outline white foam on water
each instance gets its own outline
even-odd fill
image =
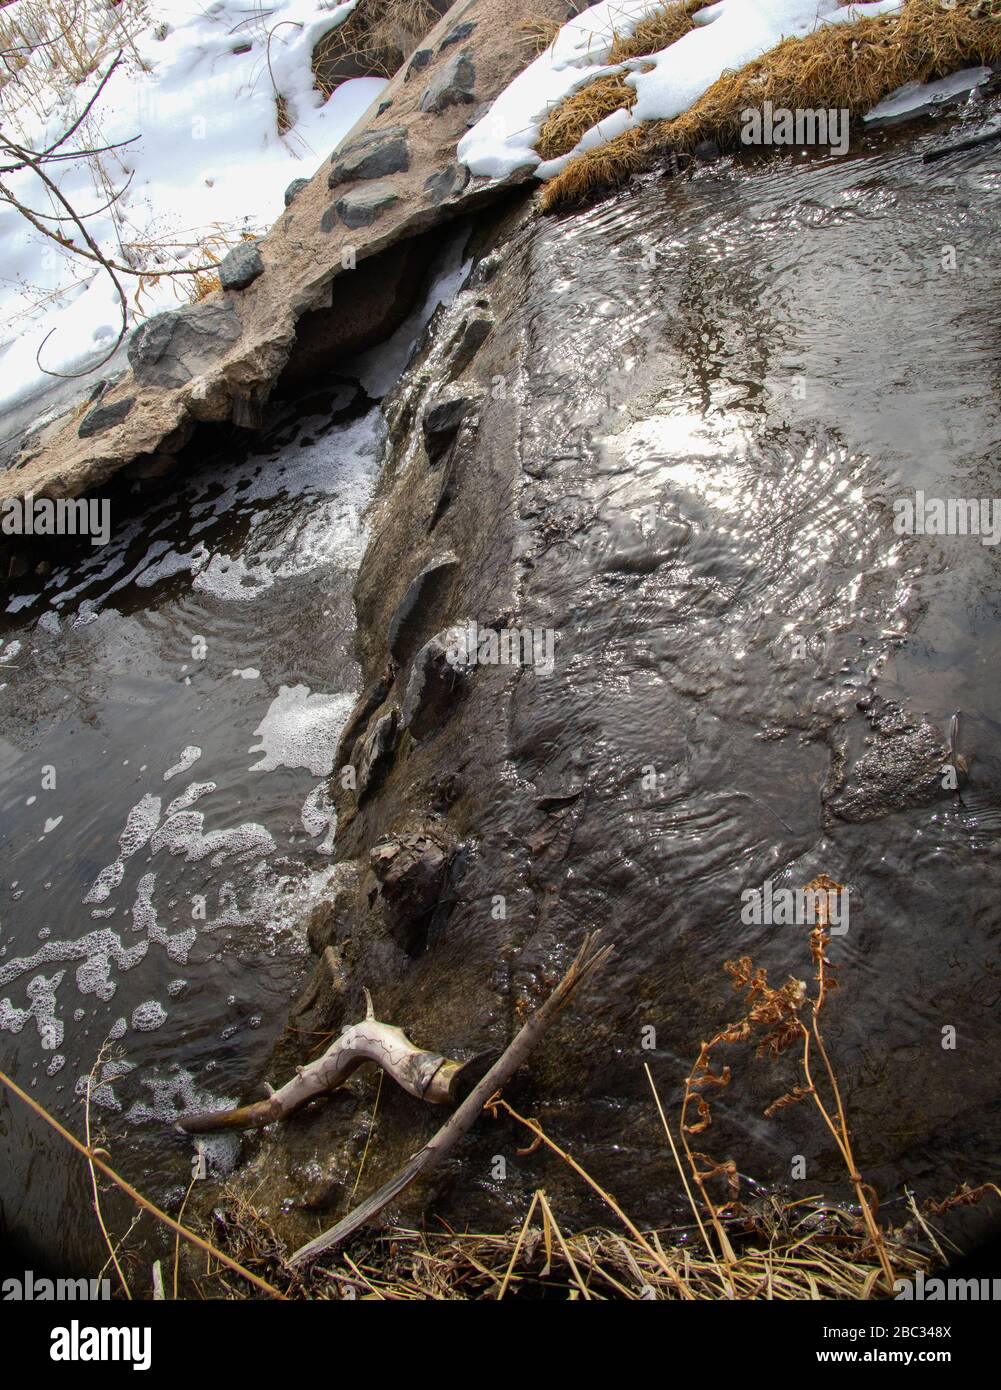
[[[181,794],[169,803],[165,813],[165,819],[191,806],[203,796],[210,794],[217,789],[217,784],[213,782],[193,782],[188,785]]]
[[[131,1026],[134,1031],[143,1032],[149,1032],[157,1030],[166,1022],[167,1013],[163,1006],[156,1000],[148,1000],[138,1005],[133,1011],[131,1018]]]
[[[202,749],[194,744],[184,748],[180,753],[178,762],[168,769],[163,775],[163,781],[167,781],[176,775],[186,772],[202,755]]]
[[[7,984],[43,964],[82,961],[76,972],[77,986],[83,994],[99,993],[101,998],[110,998],[114,993],[114,985],[107,981],[111,963],[123,972],[133,968],[144,958],[148,947],[148,942],[142,941],[131,947],[123,946],[120,936],[109,928],[101,928],[73,941],[47,940],[32,956],[15,958],[0,966],[0,986]]]
[[[232,858],[236,862],[244,862],[250,858],[267,855],[275,849],[274,839],[264,826],[251,822],[229,829],[203,832],[204,814],[196,811],[184,811],[174,815],[156,830],[150,842],[151,851],[154,855],[166,848],[171,855],[183,855],[187,863],[196,863],[208,857],[214,867],[219,867],[226,858]]]
[[[53,1051],[61,1045],[64,1035],[64,1025],[56,1015],[56,992],[65,972],[61,971],[48,978],[40,974],[31,979],[27,985],[26,994],[31,1002],[29,1008],[21,1009],[13,1005],[8,998],[0,999],[0,1031],[18,1034],[29,1021],[34,1019],[43,1050]]]
[[[147,792],[129,813],[119,841],[119,846],[122,860],[128,859],[148,842],[159,821],[162,803],[159,797]]]
[[[315,838],[327,832],[325,838],[316,848],[319,853],[332,853],[334,845],[337,825],[336,810],[330,800],[325,783],[321,782],[306,797],[301,812],[302,825],[311,838]]]
[[[156,879],[156,872],[149,872],[142,877],[137,886],[137,895],[132,908],[133,931],[142,931],[151,941],[157,928],[157,914],[152,902],[152,894]]]
[[[311,694],[307,685],[283,686],[254,734],[262,741],[247,751],[263,753],[259,761],[251,766],[250,771],[272,771],[280,767],[292,769],[306,768],[316,777],[331,773],[339,736],[355,704],[355,696],[349,693],[327,694]]]
[[[124,875],[124,862],[119,859],[101,870],[90,889],[83,899],[84,904],[104,902],[121,882]]]
[[[198,1087],[192,1074],[175,1063],[165,1071],[155,1068],[141,1078],[143,1084],[151,1093],[149,1101],[136,1101],[128,1111],[126,1118],[132,1124],[155,1122],[162,1124],[174,1124],[182,1115],[208,1109],[229,1107],[236,1104],[235,1098],[214,1096]]]

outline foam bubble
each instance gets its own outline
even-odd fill
[[[180,753],[178,762],[168,769],[163,775],[163,780],[168,781],[175,775],[186,772],[202,755],[202,749],[196,745],[185,746]]]
[[[315,776],[327,776],[332,768],[339,737],[355,703],[355,697],[349,693],[311,694],[310,687],[301,684],[291,687],[281,686],[266,715],[254,733],[262,741],[247,751],[264,754],[249,770],[272,771],[280,767],[291,769],[306,768]]]
[[[133,1030],[141,1032],[149,1032],[154,1031],[161,1027],[166,1020],[167,1012],[157,1000],[148,1000],[135,1007],[130,1021]]]

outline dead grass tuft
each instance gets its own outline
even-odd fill
[[[536,148],[543,160],[550,160],[570,152],[589,129],[618,109],[632,107],[636,98],[635,90],[619,75],[605,75],[573,93],[553,111],[544,124]],[[610,64],[655,53],[669,46],[694,27],[693,15],[706,6],[712,0],[673,0],[660,11],[642,21],[631,35],[616,39],[608,58]]]
[[[447,10],[444,0],[364,0],[345,21],[322,36],[314,48],[312,59],[315,86],[327,99],[345,79],[359,75],[392,76]]]
[[[687,111],[672,122],[657,122],[623,133],[604,146],[578,157],[543,191],[542,206],[547,211],[573,204],[597,191],[621,184],[632,174],[651,167],[667,154],[689,151],[703,140],[713,140],[724,149],[738,144],[742,111],[770,100],[775,107],[845,109],[859,116],[905,82],[935,80],[966,66],[1001,61],[1001,0],[958,0],[948,9],[938,0],[908,0],[902,13],[824,28],[805,38],[787,40],[737,72],[726,73]]]
[[[516,26],[520,43],[529,50],[533,57],[541,55],[554,41],[563,26],[557,20],[539,16],[521,20]]]

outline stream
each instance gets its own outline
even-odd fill
[[[471,1017],[453,1020],[476,1043],[475,985],[502,944],[516,949],[506,1003],[552,972],[584,925],[605,925],[619,952],[567,1034],[576,1062],[559,1074],[540,1061],[535,1095],[559,1116],[561,1140],[638,1216],[656,1217],[666,1175],[663,1142],[641,1063],[649,1061],[672,1104],[697,1043],[735,1011],[720,965],[746,951],[780,980],[810,971],[804,930],[742,920],[741,893],[764,884],[799,888],[821,871],[851,887],[850,929],[834,943],[841,984],[829,1028],[868,1179],[895,1193],[904,1181],[938,1193],[996,1176],[1001,833],[1000,551],[977,536],[900,535],[892,525],[898,497],[996,497],[1001,339],[996,258],[1001,182],[996,146],[924,167],[911,129],[869,133],[848,155],[726,159],[678,179],[648,178],[584,211],[517,230],[493,292],[497,331],[521,363],[518,516],[524,571],[522,622],[557,631],[555,674],[519,680],[508,711],[510,778],[461,827],[482,843],[443,937],[414,968],[415,994],[444,969],[442,1013],[468,996]],[[310,966],[301,922],[329,880],[337,828],[325,786],[339,733],[361,688],[351,591],[370,536],[364,515],[384,453],[383,397],[421,328],[418,317],[386,347],[277,415],[254,444],[169,483],[158,500],[114,516],[112,544],[13,583],[0,630],[0,1051],[15,1080],[79,1132],[81,1088],[96,1067],[92,1110],[123,1171],[168,1205],[184,1196],[189,1162],[164,1125],[183,1109],[233,1102],[253,1089]],[[97,1246],[82,1167],[11,1103],[0,1106],[3,1222],[73,1265],[93,1264]],[[837,1170],[803,1106],[780,1125],[760,1116],[777,1092],[765,1068],[711,1138],[760,1182],[785,1182],[794,1156],[806,1154],[817,1183]],[[521,1210],[486,1174],[494,1138],[482,1140],[451,1214]],[[531,884],[532,920],[490,921],[484,897]],[[461,237],[445,253],[422,317],[463,282]],[[526,855],[546,799],[572,807],[530,864]],[[206,1150],[216,1174],[233,1167],[242,1141],[225,1137]],[[937,776],[951,737],[966,770],[956,791]],[[473,761],[460,729],[442,760]]]

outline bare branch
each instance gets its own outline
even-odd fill
[[[444,1160],[473,1125],[492,1096],[507,1084],[540,1040],[546,1030],[577,988],[606,964],[612,953],[611,946],[599,947],[600,932],[586,936],[579,952],[566,974],[549,997],[526,1022],[501,1056],[437,1133],[398,1173],[339,1223],[296,1251],[289,1261],[293,1266],[306,1264],[324,1251],[340,1243],[376,1216],[418,1177],[430,1171]]]

